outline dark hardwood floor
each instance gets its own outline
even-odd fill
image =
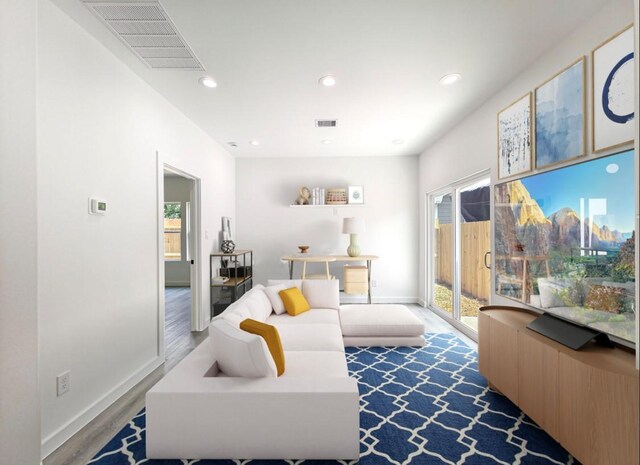
[[[165,362],[166,372],[174,366],[198,345],[207,335],[207,331],[199,332],[191,332],[191,290],[187,287],[167,287],[165,290]]]

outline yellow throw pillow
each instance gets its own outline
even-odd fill
[[[247,332],[260,336],[264,339],[276,365],[278,376],[281,376],[285,370],[285,360],[282,346],[278,331],[274,326],[266,324],[256,320],[250,319],[245,319],[240,324],[240,329]]]
[[[296,316],[311,309],[306,299],[303,295],[301,291],[296,287],[292,288],[286,289],[279,292],[279,295],[283,302],[286,311],[289,315]]]

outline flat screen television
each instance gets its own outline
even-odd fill
[[[626,345],[635,345],[635,295],[636,291],[634,153],[630,150],[609,156],[598,158],[496,185],[494,190],[495,200],[495,281],[496,293],[534,307],[550,314],[608,334]]]

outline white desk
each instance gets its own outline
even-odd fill
[[[306,273],[306,263],[325,263],[325,267],[327,279],[330,279],[329,266],[329,262],[366,262],[367,269],[368,289],[368,303],[371,303],[371,267],[372,261],[376,260],[380,257],[373,255],[360,255],[356,257],[352,257],[347,255],[329,255],[297,254],[298,255],[282,256],[281,260],[289,262],[289,278],[293,279],[294,262],[301,262],[303,267],[302,274],[302,279],[305,279]]]

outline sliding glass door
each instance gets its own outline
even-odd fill
[[[489,303],[491,291],[491,281],[489,265],[489,256],[491,248],[490,187],[490,180],[488,172],[453,184],[428,196],[429,213],[428,217],[429,243],[428,249],[430,268],[428,275],[429,305],[444,316],[462,324],[467,330],[477,331],[477,320],[478,308]]]
[[[432,304],[441,310],[451,314],[453,313],[453,271],[452,264],[453,252],[452,203],[451,192],[446,192],[432,197],[433,226],[432,237],[432,263],[433,283],[431,291],[432,293]]]

